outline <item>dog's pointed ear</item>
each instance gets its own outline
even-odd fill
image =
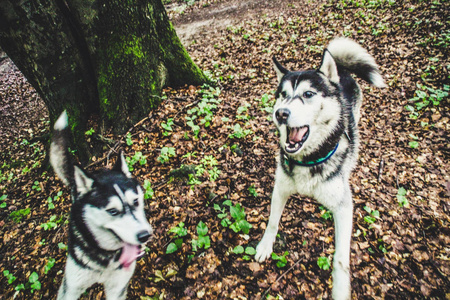
[[[119,171],[117,172],[122,172],[126,177],[131,178],[132,178],[132,174],[129,171],[128,166],[126,162],[126,160],[123,154],[123,150],[122,152],[121,150],[118,158],[112,170]]]
[[[275,71],[276,71],[278,82],[281,82],[281,80],[285,74],[286,74],[290,71],[289,70],[285,68],[276,60],[275,55],[273,58],[272,56],[273,66]]]
[[[337,83],[339,83],[339,77],[336,63],[330,52],[326,49],[323,54],[321,66],[320,65],[319,71],[327,77],[331,81]]]
[[[89,192],[92,188],[93,186],[94,180],[87,175],[82,169],[77,166],[74,166],[74,179],[76,191],[80,196],[85,194]]]

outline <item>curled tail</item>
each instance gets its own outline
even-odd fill
[[[384,87],[386,86],[374,58],[362,46],[350,39],[342,37],[333,39],[326,49],[330,52],[338,67],[342,67],[355,74],[362,79],[377,87]]]
[[[71,162],[70,156],[68,148],[68,144],[70,139],[70,130],[68,126],[68,117],[66,111],[63,111],[57,120],[54,125],[54,130],[52,139],[50,147],[50,162],[54,170],[60,179],[68,186],[72,186],[73,178],[73,165]]]

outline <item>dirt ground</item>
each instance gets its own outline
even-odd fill
[[[375,58],[388,85],[387,89],[376,89],[360,80],[364,96],[360,125],[361,141],[359,162],[350,179],[354,200],[354,221],[351,251],[352,299],[450,299],[449,160],[449,62],[450,27],[448,21],[449,1],[280,1],[199,0],[167,3],[167,9],[180,37],[194,61],[216,81],[215,87],[196,87],[166,88],[164,103],[124,136],[107,136],[131,158],[142,157],[133,166],[133,173],[142,183],[151,184],[152,196],[146,201],[148,218],[155,230],[154,237],[147,245],[147,255],[139,261],[128,291],[128,299],[331,299],[331,271],[317,261],[332,262],[334,247],[334,229],[332,216],[312,199],[297,196],[290,200],[283,215],[274,253],[287,259],[284,265],[272,258],[261,264],[255,262],[251,253],[262,236],[268,217],[278,147],[276,129],[269,117],[277,81],[270,62],[273,55],[290,69],[317,68],[324,48],[333,37],[345,35],[361,43]],[[67,250],[67,222],[70,205],[70,193],[50,171],[42,171],[49,120],[44,104],[25,78],[4,53],[0,53],[0,178],[0,287],[0,299],[53,299],[61,282]],[[234,222],[226,200],[230,200],[234,208],[241,206],[251,227],[247,234],[223,223],[224,217]],[[202,221],[208,227],[209,247],[195,249],[192,243],[200,237],[197,228]],[[96,158],[87,170],[113,165],[106,155],[114,152],[105,146],[104,156]],[[81,299],[104,299],[104,292],[100,286],[93,286]],[[179,236],[169,230],[181,224],[185,225],[187,235]],[[178,239],[179,246],[173,254],[166,250]],[[161,154],[172,146],[175,154],[164,158]],[[195,116],[196,131],[189,121]]]

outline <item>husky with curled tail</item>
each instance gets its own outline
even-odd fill
[[[115,300],[126,299],[127,287],[136,265],[136,259],[143,255],[142,248],[152,234],[152,228],[146,218],[144,210],[144,193],[138,181],[130,174],[124,157],[121,153],[113,169],[90,175],[81,168],[71,163],[68,148],[70,133],[67,114],[63,112],[54,125],[54,132],[50,149],[50,162],[59,178],[71,188],[72,205],[70,214],[69,229],[68,254],[64,277],[58,293],[57,300],[76,300],[88,288],[95,283],[103,283],[107,300]]]
[[[257,246],[255,258],[258,262],[262,262],[271,256],[278,229],[279,221],[288,198],[295,193],[314,198],[332,212],[335,226],[335,249],[332,274],[333,282],[332,295],[334,299],[351,299],[350,266],[350,246],[352,230],[353,204],[349,180],[349,176],[357,161],[359,140],[358,127],[362,97],[360,87],[350,74],[352,73],[376,87],[386,87],[373,57],[357,43],[347,38],[335,38],[323,53],[321,65],[318,70],[290,71],[285,68],[273,57],[273,61],[279,84],[275,95],[276,103],[274,108],[273,119],[279,132],[280,156],[277,167],[268,223],[262,239]]]

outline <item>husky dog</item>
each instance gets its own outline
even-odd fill
[[[50,161],[55,171],[62,181],[71,188],[72,204],[69,222],[69,232],[68,255],[63,281],[58,293],[57,300],[76,300],[89,287],[95,283],[103,283],[107,300],[125,299],[128,283],[134,271],[137,258],[143,255],[142,246],[151,237],[152,229],[145,216],[143,191],[137,180],[130,173],[122,152],[113,169],[104,171],[94,175],[89,175],[79,167],[71,164],[67,145],[70,137],[67,114],[64,110],[54,125],[54,133],[50,149]]]
[[[335,225],[335,253],[333,261],[333,285],[332,294],[334,299],[350,299],[351,295],[349,261],[353,211],[352,195],[349,183],[349,176],[357,161],[359,138],[357,124],[359,119],[362,96],[361,89],[349,73],[353,73],[377,87],[384,87],[385,85],[374,59],[367,51],[354,41],[346,38],[335,38],[323,53],[321,65],[318,70],[296,71],[288,71],[273,57],[274,67],[279,83],[275,96],[274,121],[280,134],[280,159],[277,166],[269,220],[263,237],[257,247],[255,259],[261,263],[271,255],[281,215],[289,196],[296,193],[314,198],[332,212]]]

